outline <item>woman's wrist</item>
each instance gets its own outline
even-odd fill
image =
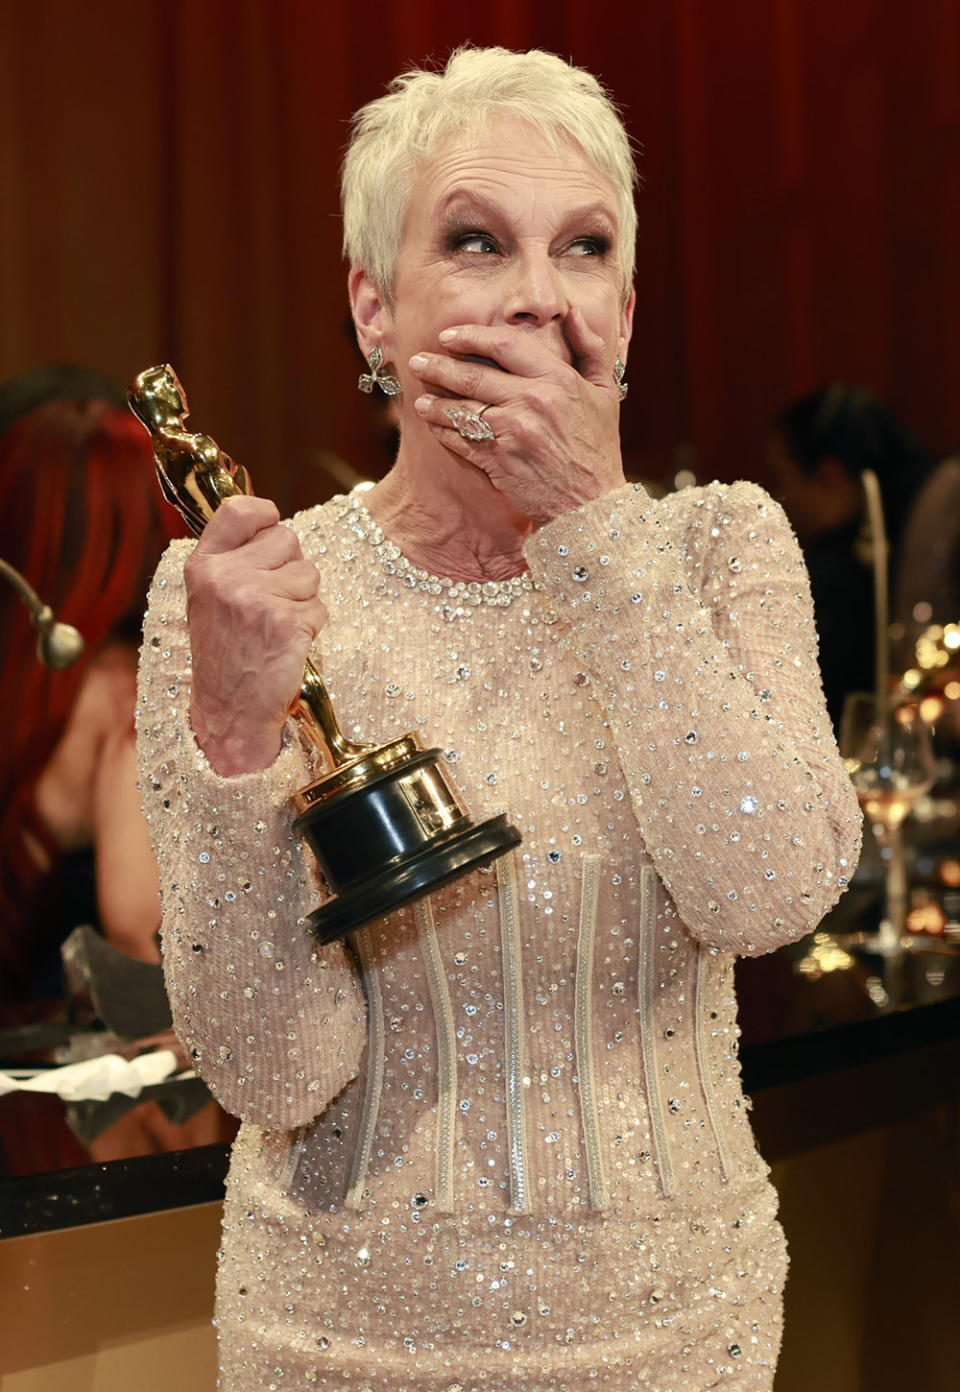
[[[261,771],[274,762],[282,746],[282,726],[267,726],[254,724],[241,718],[234,718],[222,729],[215,728],[205,718],[203,712],[195,702],[191,704],[191,723],[197,743],[214,772],[223,777],[234,777]]]

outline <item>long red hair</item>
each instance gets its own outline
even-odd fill
[[[36,658],[36,635],[22,601],[5,585],[0,593],[0,710],[5,727],[0,752],[0,992],[9,999],[22,991],[29,937],[43,927],[29,921],[31,901],[42,876],[26,844],[28,831],[55,858],[55,850],[33,811],[35,785],[61,737],[91,661],[103,644],[114,637],[137,643],[148,584],[164,547],[173,535],[183,535],[175,512],[163,502],[154,474],[150,438],[131,414],[104,400],[60,400],[39,406],[16,420],[0,438],[0,555],[23,574],[60,621],[75,625],[85,640],[85,652],[72,667],[49,672]]]

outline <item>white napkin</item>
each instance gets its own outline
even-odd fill
[[[132,1098],[139,1096],[144,1087],[157,1084],[176,1072],[177,1057],[170,1049],[141,1054],[129,1062],[114,1053],[53,1069],[0,1071],[0,1097],[14,1090],[57,1094],[66,1102],[94,1100],[102,1102],[117,1092]]]

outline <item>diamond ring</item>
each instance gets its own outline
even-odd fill
[[[483,413],[492,403],[487,403],[477,411],[469,411],[461,407],[453,407],[445,408],[445,413],[461,437],[472,442],[492,441],[496,438],[495,432],[490,424],[482,419]]]

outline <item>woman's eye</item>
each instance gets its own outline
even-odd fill
[[[594,256],[603,257],[609,249],[609,243],[607,239],[602,237],[592,236],[578,239],[571,244],[569,249],[570,253],[576,256]]]
[[[494,253],[498,249],[495,241],[490,235],[480,232],[471,232],[459,235],[455,242],[455,250],[475,253]]]

